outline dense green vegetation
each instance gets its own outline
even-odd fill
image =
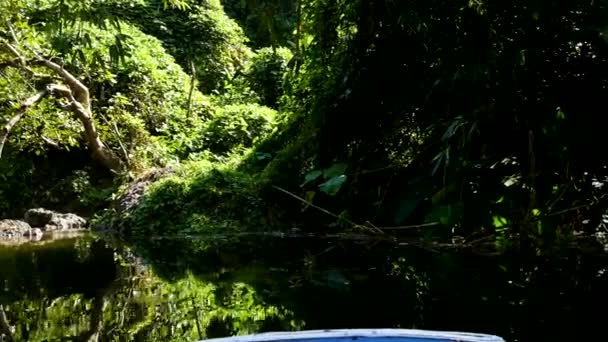
[[[600,238],[606,234],[608,159],[601,144],[604,129],[599,120],[608,88],[607,1],[537,1],[247,0],[8,0],[0,2],[6,20],[0,22],[0,213],[0,218],[20,217],[27,208],[42,207],[80,213],[93,218],[94,224],[151,264],[156,276],[176,282],[195,282],[205,299],[217,284],[219,268],[238,269],[243,259],[271,259],[272,243],[265,239],[259,247],[246,244],[247,237],[283,234],[360,239],[390,246],[401,243],[432,253],[457,250],[482,257],[504,256],[511,282],[519,269],[528,269],[580,255],[601,257],[605,252]],[[398,273],[408,281],[392,283],[385,276],[401,259],[387,250],[359,262],[372,270],[384,255],[391,260],[377,279],[414,291],[428,282],[441,283],[442,273],[428,269]],[[234,272],[226,286],[250,286],[256,291],[268,288],[246,273]],[[449,272],[453,255],[436,262],[438,270]],[[293,267],[314,285],[319,279],[306,277],[307,263]],[[291,253],[305,259],[309,250],[290,245]],[[269,296],[265,299],[293,303],[293,298]],[[273,294],[294,284],[273,284]],[[272,315],[287,315],[277,303]],[[496,294],[485,295],[497,301],[508,301]],[[526,286],[535,286],[534,279],[525,278]],[[69,297],[63,306],[82,299]],[[162,291],[148,287],[141,293]],[[495,331],[511,333],[503,326]]]

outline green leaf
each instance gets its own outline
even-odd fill
[[[498,215],[494,215],[493,218],[493,224],[495,228],[500,228],[506,226],[507,222],[507,219],[503,217]]]
[[[319,186],[320,190],[325,193],[332,196],[336,195],[339,191],[341,187],[345,182],[347,178],[345,175],[339,175],[341,176],[337,176],[330,179],[326,182],[320,185]]]
[[[316,171],[309,172],[309,173],[305,175],[305,182],[300,186],[302,187],[307,184],[315,180],[323,174],[323,172],[319,170],[314,170]]]
[[[323,171],[323,175],[326,180],[335,177],[342,175],[343,175],[349,165],[342,163],[337,163],[335,164],[334,164],[330,167],[324,170]]]

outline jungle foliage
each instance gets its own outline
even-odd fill
[[[175,195],[160,191],[165,178],[144,194],[144,203],[175,203],[180,218],[163,226],[170,232],[182,230],[201,217],[222,221],[206,203],[226,202],[226,207],[241,207],[234,194],[265,204],[237,221],[286,226],[313,224],[314,229],[394,232],[395,227],[406,227],[402,234],[433,240],[470,242],[489,238],[501,251],[519,247],[538,252],[570,245],[579,233],[593,234],[604,228],[606,159],[597,145],[603,130],[597,123],[606,89],[605,2],[549,1],[499,3],[495,1],[420,2],[311,0],[285,1],[183,1],[181,6],[152,1],[73,2],[12,0],[2,5],[10,20],[2,24],[2,114],[7,120],[27,111],[10,132],[8,151],[1,163],[48,155],[51,149],[93,151],[94,164],[73,166],[68,175],[79,169],[108,169],[104,179],[115,178],[115,187],[130,181],[151,168],[177,165],[185,192]],[[91,139],[57,89],[71,85],[58,79],[47,62],[58,63],[90,92],[91,114],[100,140]],[[48,88],[53,94],[28,107],[32,94]],[[226,178],[219,192],[201,185],[220,176]],[[2,184],[4,195],[24,180],[22,174]],[[139,228],[156,219],[138,210]],[[32,189],[20,202],[43,199]],[[96,175],[90,184],[101,183]]]
[[[608,92],[608,3],[604,0],[471,1],[319,0],[9,0],[0,2],[0,12],[7,16],[0,28],[0,217],[21,217],[24,209],[39,206],[85,213],[93,217],[93,223],[150,264],[155,274],[120,280],[123,290],[100,295],[110,304],[98,311],[100,294],[59,293],[14,296],[9,321],[33,321],[36,310],[47,310],[50,331],[64,329],[72,336],[117,329],[134,339],[144,336],[192,339],[243,332],[266,330],[271,323],[282,330],[302,327],[289,310],[273,303],[288,304],[312,326],[410,325],[498,332],[504,336],[540,339],[539,330],[564,339],[573,322],[601,326],[591,307],[604,299],[606,250],[608,158],[601,144],[605,132],[600,120]],[[204,324],[209,333],[195,327],[196,308],[186,302],[193,297],[213,313]],[[72,321],[63,315],[69,306],[90,315]],[[319,313],[318,306],[332,299],[337,309]],[[491,301],[499,314],[491,320],[485,310]],[[46,327],[35,326],[36,338],[44,339]],[[392,313],[378,308],[384,302],[393,305]],[[396,250],[396,245],[413,247],[406,252]],[[499,313],[513,319],[501,323]]]

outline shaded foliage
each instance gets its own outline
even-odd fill
[[[315,202],[334,212],[346,211],[355,222],[364,222],[372,218],[375,225],[404,225],[437,223],[432,236],[501,234],[534,244],[566,239],[576,230],[594,233],[604,213],[603,185],[605,180],[606,159],[600,151],[591,158],[584,157],[601,135],[601,126],[593,124],[600,113],[606,87],[603,82],[606,44],[604,36],[606,6],[604,2],[478,2],[461,1],[447,3],[376,1],[304,1],[302,45],[305,58],[300,75],[291,85],[292,107],[308,115],[306,128],[295,145],[306,141],[306,150],[291,145],[282,152],[291,155],[273,166],[278,174],[299,172],[301,182],[309,172],[326,168],[338,162],[349,164],[350,176],[334,200]],[[303,197],[308,189],[296,191],[295,182],[285,179],[284,184]],[[506,228],[496,232],[495,217],[504,218]]]
[[[268,46],[287,46],[294,45],[293,33],[296,28],[297,18],[297,0],[221,0],[227,15],[235,19],[243,28],[253,47],[258,48]]]
[[[288,71],[288,64],[292,58],[292,54],[290,50],[285,48],[278,48],[274,49],[268,48],[264,48],[257,51],[251,61],[251,65],[247,72],[248,81],[251,85],[252,89],[260,95],[262,104],[273,108],[277,107],[280,98],[284,92],[285,77]]]

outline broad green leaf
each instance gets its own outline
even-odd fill
[[[315,180],[323,174],[323,172],[319,170],[315,170],[305,175],[305,182],[300,186],[303,186]]]
[[[334,177],[330,179],[326,182],[320,185],[319,186],[320,190],[325,193],[332,196],[337,194],[341,187],[343,185],[347,178],[345,175],[339,175],[341,176]]]
[[[335,177],[342,175],[343,175],[349,165],[342,163],[337,163],[335,164],[334,164],[330,167],[323,170],[323,175],[326,180]]]

